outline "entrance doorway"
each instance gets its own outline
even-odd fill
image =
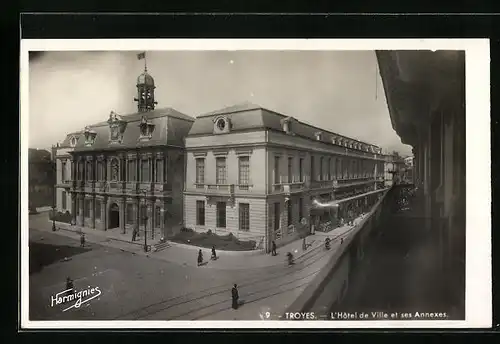
[[[117,204],[115,203],[111,205],[109,213],[109,224],[108,228],[110,229],[119,227],[120,223],[119,222],[119,208]]]

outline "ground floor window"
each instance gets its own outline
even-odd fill
[[[100,220],[101,218],[101,202],[100,200],[96,200],[95,203],[95,219],[96,219]]]
[[[91,201],[92,200],[85,200],[84,205],[84,217],[86,218],[90,218]]]
[[[290,226],[293,222],[293,205],[291,200],[290,199],[287,203],[287,216],[288,214],[287,225]]]
[[[299,221],[302,221],[303,215],[303,198],[299,198],[298,210],[299,214]]]
[[[226,228],[226,203],[224,202],[217,202],[217,227],[220,228]]]
[[[161,228],[161,208],[162,207],[158,206],[154,208],[156,209],[155,210],[154,223],[155,228]]]
[[[200,226],[204,226],[205,224],[205,201],[199,200],[200,201],[196,201],[196,224]]]
[[[143,204],[141,206],[140,204],[140,209],[139,216],[140,224],[144,226],[146,224],[147,220],[147,206]]]
[[[131,203],[127,203],[126,206],[126,223],[129,225],[133,225],[134,223],[134,205]]]
[[[67,196],[65,191],[62,191],[62,210],[66,210],[67,208]]]
[[[249,204],[244,203],[240,203],[239,206],[239,230],[242,231],[249,231],[250,229],[250,217]]]
[[[278,202],[276,203],[274,203],[274,229],[275,231],[279,229],[280,227],[280,203]]]

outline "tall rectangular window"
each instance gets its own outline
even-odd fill
[[[288,218],[287,220],[288,226],[292,225],[293,221],[293,205],[291,200],[287,202],[287,206]]]
[[[201,158],[197,158],[196,161],[196,184],[198,184],[202,187],[205,182],[205,159]]]
[[[85,200],[84,203],[84,217],[86,218],[90,218],[91,201],[92,200]]]
[[[239,230],[242,231],[249,231],[250,229],[250,217],[249,204],[243,203],[239,203]]]
[[[342,167],[342,159],[337,159],[337,178],[340,179],[344,179]]]
[[[200,226],[204,226],[205,224],[205,201],[201,200],[197,200],[199,201],[196,201],[196,224]]]
[[[249,158],[250,157],[246,156],[244,157],[240,157],[239,160],[239,182],[240,188],[248,187],[249,183],[250,176],[250,169]]]
[[[222,157],[217,157],[216,160],[216,184],[220,185],[224,185],[227,184],[226,173],[226,158]]]
[[[288,183],[292,183],[293,181],[293,157],[288,157],[287,174],[288,179]]]
[[[149,161],[146,159],[142,159],[141,162],[141,181],[144,182],[149,182],[150,180],[150,176]]]
[[[280,176],[280,158],[279,156],[275,156],[274,159],[274,184],[279,184],[281,183]]]
[[[217,227],[220,228],[226,228],[226,202],[217,202]]]
[[[328,158],[327,173],[327,180],[332,180],[332,158]]]
[[[158,183],[163,183],[164,179],[163,166],[163,159],[159,158],[158,157],[155,161],[155,182]]]
[[[62,210],[64,210],[64,212],[67,208],[67,199],[66,192],[64,191],[62,191]]]
[[[319,179],[320,181],[324,179],[323,176],[324,178],[324,166],[323,161],[324,163],[324,158],[322,157],[320,157],[319,166]]]
[[[311,160],[310,165],[311,163],[310,170],[310,179],[311,181],[315,181],[316,179],[315,160],[315,157],[313,156],[311,156]]]
[[[95,210],[94,209],[95,219],[100,220],[101,218],[101,201],[99,200],[95,200],[95,206],[94,204]]]
[[[61,161],[61,181],[64,183],[66,179],[66,161]]]
[[[299,205],[298,203],[299,210],[298,208],[299,216],[299,221],[301,221],[303,217],[303,198],[299,198]]]
[[[134,224],[134,220],[135,216],[134,211],[134,205],[131,203],[127,203],[126,206],[126,222],[129,226],[130,225]]]
[[[128,174],[128,178],[127,180],[132,182],[135,181],[136,181],[136,161],[134,160],[128,160],[127,163]]]
[[[97,161],[96,164],[96,179],[97,181],[101,181],[103,180],[103,176],[102,161]]]
[[[274,229],[275,231],[279,229],[280,227],[280,204],[281,203],[278,202],[274,203]]]
[[[305,181],[303,179],[303,158],[300,158],[299,161],[299,181],[301,182]]]
[[[161,228],[161,207],[157,206],[155,208],[154,225],[155,228]]]
[[[86,180],[88,181],[92,181],[93,179],[93,174],[92,163],[91,161],[87,161],[86,164]]]

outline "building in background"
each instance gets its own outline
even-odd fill
[[[404,159],[395,152],[391,154],[386,154],[384,157],[385,162],[384,165],[384,171],[385,183],[386,187],[390,187],[394,185],[400,184],[404,180],[405,166]]]
[[[30,149],[28,150],[29,188],[29,207],[31,212],[36,211],[36,208],[43,207],[51,207],[54,202],[54,187],[55,177],[54,164],[51,153],[50,151],[42,149]]]
[[[275,240],[277,245],[282,245],[295,239],[313,226],[318,230],[330,230],[336,227],[339,220],[350,206],[366,209],[369,204],[373,204],[384,187],[384,160],[379,147],[318,128],[251,103],[243,103],[206,114],[197,117],[186,139],[187,169],[184,205],[184,219],[186,226],[198,231],[214,231],[218,234],[232,234],[240,238],[251,238],[268,250],[271,241]],[[329,203],[333,206],[322,206]]]
[[[439,252],[441,258],[438,264],[446,284],[447,296],[456,304],[464,304],[465,294],[465,179],[466,169],[465,146],[465,51],[377,51],[377,57],[393,128],[401,138],[402,142],[413,147],[413,173],[412,177],[417,188],[417,206],[420,206],[422,219],[424,224],[422,230],[428,230]]]
[[[156,88],[153,77],[145,71],[137,79],[137,92],[138,112],[133,114],[120,115],[112,111],[102,122],[87,126],[83,131],[68,134],[66,138],[57,151],[58,177],[58,209],[69,210],[76,225],[99,230],[106,230],[117,228],[123,233],[130,232],[137,227],[140,233],[145,230],[153,238],[167,237],[176,233],[182,225],[183,204],[182,199],[185,172],[184,149],[184,140],[194,122],[193,118],[171,108],[157,109],[154,94]]]

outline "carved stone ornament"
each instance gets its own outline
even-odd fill
[[[153,123],[148,120],[146,116],[142,116],[139,126],[140,130],[140,135],[139,140],[147,140],[151,139],[155,126]]]
[[[93,145],[95,141],[97,134],[97,133],[88,126],[86,126],[84,132],[85,142],[85,146],[87,146],[88,147]]]
[[[110,132],[109,142],[112,143],[121,143],[123,139],[123,134],[125,130],[126,126],[126,121],[123,120],[120,115],[111,110],[108,121]]]

